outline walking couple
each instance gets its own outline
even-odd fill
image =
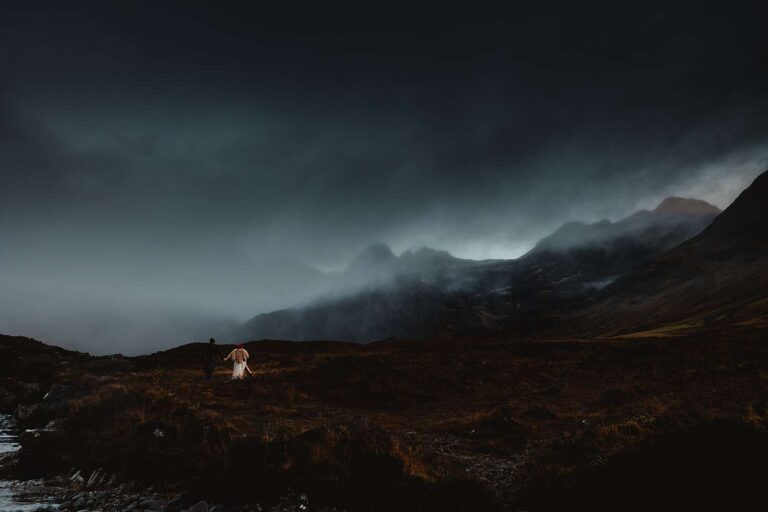
[[[241,343],[225,357],[224,356],[223,361],[232,360],[234,365],[233,367],[232,380],[243,380],[246,370],[252,377],[253,373],[248,366],[247,361],[250,355]],[[205,374],[206,380],[211,380],[215,368],[216,362],[221,356],[214,338],[210,338],[208,348],[204,355],[203,364],[203,369]]]

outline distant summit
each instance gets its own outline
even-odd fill
[[[463,260],[455,257],[445,250],[437,250],[427,247],[423,247],[415,251],[407,250],[399,257],[398,264],[401,272],[412,273],[428,273],[439,269],[443,269],[460,264]]]
[[[377,273],[391,270],[397,261],[397,257],[387,245],[382,243],[374,243],[368,247],[354,258],[347,268],[345,272],[354,275],[369,273],[373,272]]]
[[[653,213],[680,215],[717,215],[722,212],[719,208],[705,201],[697,199],[674,197],[665,198],[653,211]]]
[[[457,258],[446,251],[423,247],[415,251],[407,250],[398,257],[393,252],[385,243],[375,243],[369,246],[354,258],[345,271],[348,276],[357,277],[362,276],[377,277],[418,274],[422,277],[435,271],[462,264],[468,261]]]
[[[540,241],[529,254],[535,254],[544,251],[562,252],[577,249],[600,247],[610,252],[625,246],[627,242],[649,248],[651,253],[659,253],[669,249],[698,234],[720,213],[720,209],[702,200],[674,197],[665,198],[653,211],[642,210],[616,222],[604,220],[589,224],[581,222],[569,222],[564,224],[553,233]]]

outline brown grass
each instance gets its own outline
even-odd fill
[[[255,376],[243,382],[229,382],[229,368],[218,367],[213,382],[205,382],[197,366],[202,346],[192,345],[132,361],[130,368],[90,370],[75,365],[60,377],[81,390],[73,402],[68,442],[61,453],[70,465],[111,468],[129,477],[211,493],[220,492],[227,480],[241,481],[248,491],[236,498],[247,501],[271,496],[288,488],[307,490],[324,501],[364,509],[364,503],[378,502],[397,510],[413,506],[450,508],[480,500],[489,507],[523,504],[530,510],[545,509],[566,499],[616,504],[585,483],[597,468],[609,468],[641,446],[652,452],[656,442],[720,420],[762,429],[766,419],[768,345],[756,340],[687,337],[670,340],[517,342],[486,340],[377,343],[365,346],[343,344],[262,342],[249,344]]]

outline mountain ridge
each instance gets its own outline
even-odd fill
[[[768,170],[760,175],[702,232],[669,251],[658,256],[604,289],[588,304],[579,310],[566,315],[567,321],[559,321],[565,332],[582,335],[617,336],[657,335],[668,336],[704,329],[766,327],[768,322],[768,222]]]
[[[398,257],[385,243],[372,244],[354,258],[343,274],[346,288],[305,305],[256,315],[234,333],[238,339],[273,338],[301,340],[334,339],[349,341],[366,341],[394,337],[407,338],[430,337],[438,333],[475,336],[530,328],[542,310],[567,305],[591,295],[640,263],[695,235],[712,221],[715,207],[703,202],[705,208],[697,201],[694,213],[654,212],[638,212],[616,222],[602,221],[593,224],[566,223],[526,254],[517,259],[476,261],[457,258],[447,252],[428,248],[404,252]],[[582,235],[565,243],[571,236],[570,230]]]

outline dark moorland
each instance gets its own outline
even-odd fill
[[[0,512],[768,512],[768,0],[745,2],[405,2],[343,2],[0,0]]]
[[[34,374],[54,395],[36,404],[19,406],[16,415],[24,428],[43,427],[53,420],[57,430],[26,438],[15,471],[26,477],[59,474],[76,467],[86,474],[100,468],[121,478],[213,501],[235,503],[270,503],[291,492],[304,492],[315,506],[329,505],[352,510],[636,510],[732,508],[761,511],[768,478],[762,469],[768,461],[768,364],[768,347],[761,338],[700,337],[674,339],[513,341],[478,340],[407,342],[390,341],[371,344],[257,342],[249,344],[255,376],[241,383],[228,382],[228,371],[220,367],[212,384],[204,382],[197,367],[203,344],[192,344],[142,358],[91,357],[52,348],[31,340],[4,337],[0,343],[5,388]],[[43,364],[30,364],[33,351]]]

